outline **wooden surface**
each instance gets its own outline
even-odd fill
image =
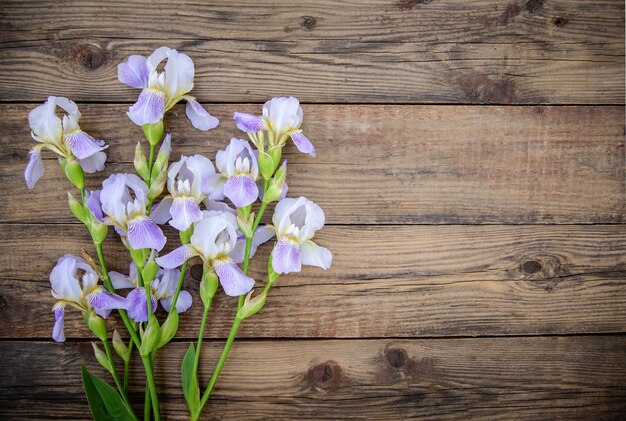
[[[59,255],[92,250],[86,231],[69,216],[66,201],[67,186],[53,157],[46,155],[46,173],[34,191],[26,190],[22,176],[31,143],[27,113],[48,95],[65,95],[80,103],[82,128],[111,144],[106,172],[87,178],[92,188],[111,172],[132,171],[132,150],[141,133],[123,114],[138,93],[116,81],[116,65],[130,54],[147,54],[154,48],[166,44],[188,53],[196,63],[195,94],[222,123],[208,134],[192,129],[180,105],[168,114],[166,126],[173,133],[174,155],[200,153],[212,158],[231,136],[240,136],[231,118],[234,111],[256,112],[264,100],[277,95],[297,95],[304,103],[304,129],[319,151],[315,160],[287,147],[290,194],[310,197],[325,209],[328,224],[319,234],[319,242],[334,252],[333,267],[327,271],[310,268],[279,280],[262,312],[243,326],[204,419],[495,419],[620,420],[626,412],[626,230],[624,66],[624,1],[614,0],[398,0],[277,2],[265,0],[207,3],[186,1],[3,1],[0,10],[0,179],[3,187],[0,214],[0,419],[87,419],[89,415],[80,380],[80,361],[104,376],[93,357],[89,334],[77,312],[68,311],[65,345],[49,340],[53,320],[48,275]],[[166,419],[187,419],[178,372],[182,355],[198,327],[200,308],[196,305],[182,317],[179,335],[157,358],[157,375]],[[219,295],[208,325],[202,377],[206,383],[228,331],[235,301]],[[129,260],[112,232],[104,245],[113,270],[125,271]],[[141,367],[137,363],[130,381],[133,401],[143,398]],[[251,271],[260,286],[269,244],[261,248]],[[196,261],[184,282],[198,304]]]

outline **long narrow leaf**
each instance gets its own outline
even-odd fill
[[[82,364],[82,370],[83,382],[92,413],[96,421],[104,420],[127,421],[138,421],[130,408],[126,404],[117,392],[108,384],[95,375],[91,373]]]
[[[197,410],[199,404],[200,396],[199,398],[200,393],[198,385],[197,377],[193,372],[194,367],[195,351],[194,345],[190,343],[190,346],[184,357],[182,364],[182,379],[184,396],[189,409],[192,414]]]

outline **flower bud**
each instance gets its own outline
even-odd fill
[[[165,138],[160,148],[155,162],[153,166],[151,175],[152,179],[156,178],[158,174],[167,169],[169,159],[171,151],[171,137],[168,133]]]
[[[129,246],[129,251],[132,259],[135,264],[140,270],[144,268],[146,261],[148,255],[149,249],[133,249]],[[143,272],[142,275],[143,277]]]
[[[252,205],[244,206],[246,207],[237,208],[237,211],[238,215],[240,214],[247,219],[250,214],[252,209]]]
[[[263,196],[263,203],[270,203],[274,201],[279,200],[283,192],[285,184],[286,178],[286,169],[287,161],[285,160],[274,176],[271,181],[268,189]]]
[[[152,147],[153,146],[159,143],[163,135],[164,130],[163,123],[163,119],[160,122],[154,123],[145,124],[142,126],[145,136]]]
[[[265,180],[269,180],[274,172],[275,166],[272,156],[265,152],[259,152],[258,159],[257,157],[259,169],[261,175]]]
[[[113,369],[105,353],[101,350],[99,348],[96,343],[92,342],[92,346],[94,351],[95,356],[97,360],[101,365],[103,367],[108,371],[112,373]]]
[[[159,343],[160,331],[160,327],[157,319],[154,315],[150,315],[148,323],[146,328],[143,332],[141,340],[141,345],[139,351],[142,356],[148,356],[151,352],[155,350],[158,343]]]
[[[114,329],[112,340],[113,346],[116,352],[121,359],[127,363],[130,359],[130,351],[123,341],[118,331]]]
[[[142,270],[142,274],[144,285],[150,285],[154,279],[159,269],[159,267],[155,260],[156,256],[156,251],[152,250],[150,257]]]
[[[101,340],[107,340],[107,329],[105,320],[99,316],[93,311],[91,311],[88,317],[87,322],[88,326],[95,335]]]
[[[253,291],[250,291],[246,297],[243,305],[238,311],[236,317],[241,320],[248,318],[252,316],[262,309],[265,304],[267,296],[264,292],[257,296],[253,298],[251,298]]]
[[[93,240],[97,244],[102,244],[107,235],[108,231],[108,226],[99,222],[95,219],[89,222],[88,228]]]
[[[251,238],[253,235],[252,231],[252,227],[254,223],[254,215],[250,215],[246,219],[241,213],[237,212],[237,221],[239,228],[244,236],[247,238]]]
[[[87,214],[84,207],[82,203],[81,203],[68,191],[68,200],[70,209],[72,213],[77,219],[83,223],[87,223]]]
[[[142,149],[140,141],[138,142],[135,149],[134,163],[134,167],[138,175],[147,183],[150,178],[149,169],[146,157]]]
[[[148,199],[153,200],[159,196],[160,196],[164,189],[167,178],[167,171],[163,170],[153,179],[148,192]]]
[[[176,333],[178,328],[179,322],[179,317],[178,312],[174,310],[175,311],[170,312],[164,323],[161,327],[159,341],[157,345],[157,349],[162,347],[169,343]]]
[[[200,283],[200,296],[202,301],[205,306],[210,306],[213,298],[217,290],[219,282],[218,278],[214,270],[205,264],[204,266],[203,275],[202,279]]]
[[[267,153],[271,156],[274,164],[274,171],[279,164],[282,156],[282,147],[276,147],[274,148],[269,149]]]
[[[191,243],[190,242],[191,237],[193,233],[193,223],[190,227],[185,230],[179,232],[179,237],[182,245]]]
[[[63,166],[64,172],[67,177],[79,190],[83,190],[85,186],[84,175],[83,170],[78,161],[74,159],[70,159],[65,162]]]

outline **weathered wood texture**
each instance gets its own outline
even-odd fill
[[[0,12],[0,98],[13,101],[38,100],[50,94],[69,96],[78,101],[132,101],[138,93],[116,81],[116,65],[132,53],[145,55],[163,43],[192,55],[197,69],[195,94],[203,101],[226,102],[262,101],[281,92],[293,94],[305,102],[566,103],[624,104],[624,2],[620,0],[446,0],[436,1],[404,0],[318,0],[305,3],[252,0],[206,4],[186,0],[132,1],[34,1],[4,0]]]
[[[327,271],[307,267],[301,274],[285,276],[278,281],[263,312],[241,330],[243,337],[398,337],[622,332],[626,326],[626,226],[594,225],[590,226],[454,226],[326,227],[319,234],[319,242],[334,251],[333,267]],[[0,337],[49,338],[53,319],[47,274],[62,253],[80,254],[81,247],[89,248],[89,239],[81,225],[0,225],[0,259],[3,302]],[[235,300],[221,295],[214,304],[207,333],[211,337],[226,337],[234,314]],[[105,249],[111,268],[127,272],[128,258],[119,240],[111,238]],[[201,318],[201,306],[197,305],[182,317],[179,337],[195,336]],[[66,323],[68,337],[91,337],[79,313],[69,311]],[[252,273],[262,286],[270,244],[261,248],[252,266]],[[188,276],[185,284],[198,304],[198,281]]]
[[[316,159],[298,153],[291,144],[287,148],[290,196],[305,195],[325,208],[328,223],[357,224],[398,223],[611,223],[623,221],[626,210],[625,196],[624,107],[376,106],[305,105],[304,129],[319,150]],[[44,176],[34,191],[27,190],[22,176],[31,143],[26,116],[35,105],[0,105],[0,112],[4,117],[0,124],[0,174],[6,197],[0,204],[0,222],[72,222],[66,203],[67,184],[51,154]],[[108,142],[110,161],[105,173],[133,170],[131,165],[135,143],[142,137],[141,130],[127,119],[122,105],[82,105],[81,127]],[[232,121],[233,111],[259,112],[259,105],[207,105],[221,121],[219,128],[207,134],[194,129],[186,119],[183,107],[176,108],[167,121],[175,142],[173,155],[201,153],[213,158],[218,148],[223,148],[229,138],[242,135]],[[89,185],[96,188],[104,176],[90,177]]]
[[[593,337],[495,338],[443,340],[354,340],[332,341],[240,341],[235,344],[229,361],[206,411],[206,419],[234,420],[247,419],[364,419],[381,420],[404,419],[470,419],[525,420],[548,419],[581,420],[620,420],[626,411],[626,370],[623,360],[626,338],[622,336],[597,336]],[[88,410],[81,385],[79,365],[82,359],[104,377],[105,373],[96,366],[89,343],[70,343],[65,346],[38,342],[0,342],[0,370],[0,392],[4,405],[0,406],[0,415],[5,419],[88,419]],[[164,419],[188,419],[181,389],[179,365],[187,347],[187,343],[172,343],[157,358],[156,379],[161,391]],[[202,383],[206,382],[210,372],[207,368],[215,363],[222,344],[208,342],[202,364]],[[140,364],[136,364],[131,380],[131,398],[140,401],[143,395]]]

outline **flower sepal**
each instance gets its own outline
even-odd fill
[[[287,161],[285,160],[281,166],[276,172],[269,185],[268,189],[264,194],[262,199],[264,203],[270,203],[279,200],[283,194],[285,186],[286,178],[286,167]]]
[[[141,146],[141,142],[138,142],[135,149],[134,166],[135,170],[140,177],[147,183],[150,181],[150,173],[146,157]]]
[[[200,296],[202,301],[205,306],[210,306],[213,298],[217,290],[219,283],[218,277],[213,268],[209,268],[205,263],[202,279],[200,283]]]
[[[96,244],[101,245],[104,241],[107,235],[108,231],[108,226],[94,219],[89,222],[88,227],[93,240]]]
[[[113,346],[116,352],[121,359],[127,363],[130,359],[130,351],[124,342],[121,336],[117,330],[114,330],[112,340]]]
[[[253,291],[250,291],[246,297],[243,305],[238,311],[236,316],[239,320],[243,320],[252,316],[261,310],[265,304],[267,296],[265,292],[253,298],[251,298]]]
[[[83,169],[77,160],[73,159],[66,160],[62,159],[60,162],[63,170],[66,176],[79,190],[83,190],[85,186],[85,180],[84,173]]]
[[[149,318],[147,326],[145,330],[143,330],[141,337],[141,345],[139,350],[141,355],[145,357],[147,356],[156,349],[160,339],[160,327],[157,318],[152,315]]]
[[[149,285],[155,278],[159,269],[158,265],[155,261],[156,256],[156,252],[153,250],[150,255],[150,257],[146,263],[142,270],[142,276],[144,285]]]
[[[167,171],[161,171],[154,179],[154,176],[148,192],[148,200],[152,201],[162,194],[164,189],[167,178]]]
[[[153,146],[157,145],[163,136],[164,129],[163,124],[163,120],[156,123],[152,123],[144,124],[142,127],[145,136],[149,143]]]
[[[145,267],[147,257],[150,250],[148,249],[134,249],[129,245],[128,247],[131,257],[137,268],[143,271],[144,265]]]
[[[107,340],[107,330],[106,323],[104,319],[98,315],[91,309],[88,315],[85,315],[86,322],[91,331],[101,340]]]
[[[87,213],[83,204],[78,201],[69,191],[68,193],[68,201],[70,209],[73,215],[80,221],[85,224],[89,223],[88,222],[88,218]]]
[[[176,333],[178,328],[179,322],[179,316],[177,311],[171,311],[168,315],[160,330],[160,335],[158,343],[156,349],[160,348],[164,346],[169,343]]]
[[[105,353],[99,348],[95,342],[92,342],[92,345],[96,359],[100,364],[103,368],[105,368],[108,372],[113,373],[113,369]]]
[[[258,159],[257,157],[259,167],[259,171],[264,180],[268,180],[271,178],[276,168],[275,162],[270,154],[266,152],[259,152]]]
[[[252,228],[254,221],[254,214],[250,214],[246,219],[241,213],[237,212],[237,223],[239,228],[243,235],[247,238],[252,238],[253,235]]]

